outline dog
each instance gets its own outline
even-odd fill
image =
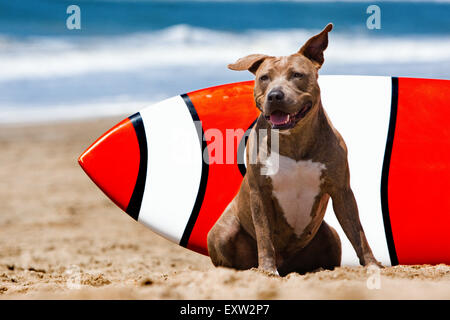
[[[318,34],[312,37],[295,53],[289,56],[277,57],[260,54],[253,54],[242,58],[227,66],[232,70],[247,70],[255,75],[254,97],[256,105],[261,112],[250,134],[246,153],[247,170],[238,193],[209,232],[207,238],[208,251],[213,265],[240,269],[257,268],[267,273],[281,276],[294,272],[302,274],[319,269],[333,269],[341,264],[341,243],[337,232],[323,220],[330,196],[334,211],[341,226],[356,252],[361,265],[374,264],[381,267],[372,252],[359,219],[357,204],[351,188],[346,144],[338,131],[334,128],[323,107],[318,82],[318,72],[324,62],[324,52],[328,45],[328,34],[334,26],[330,23]],[[271,133],[278,133],[278,154],[271,146]],[[269,133],[258,144],[264,130]],[[271,155],[262,158],[263,151]],[[255,159],[251,164],[248,159]]]

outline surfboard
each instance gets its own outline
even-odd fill
[[[319,80],[324,108],[347,144],[352,188],[358,203],[360,219],[375,256],[385,265],[450,263],[450,198],[447,193],[450,185],[450,80],[357,76],[321,76]],[[253,99],[253,80],[208,88],[173,97],[142,109],[114,126],[94,142],[79,158],[79,164],[96,185],[118,206],[131,217],[167,239],[194,251],[207,255],[206,237],[208,232],[237,193],[245,172],[244,158],[246,138],[259,114]],[[358,265],[358,259],[335,217],[330,203],[324,219],[338,231],[342,244],[342,265]]]

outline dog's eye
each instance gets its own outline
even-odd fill
[[[294,72],[292,76],[294,77],[292,78],[303,78],[304,74],[299,72]]]
[[[259,78],[261,81],[266,81],[270,78],[266,75],[264,75]]]

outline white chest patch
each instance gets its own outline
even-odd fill
[[[277,154],[273,154],[262,163],[266,169],[271,180],[273,189],[272,193],[277,200],[289,225],[293,228],[297,236],[300,236],[306,227],[312,221],[311,213],[316,197],[320,192],[321,178],[322,171],[327,168],[324,164],[310,160],[303,160],[297,161],[288,157],[282,156]]]

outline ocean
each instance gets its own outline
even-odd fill
[[[330,21],[334,25],[321,74],[379,75],[450,79],[450,1],[313,1],[174,1],[104,0],[100,1],[24,0],[0,2],[0,123],[55,121],[134,113],[145,106],[165,98],[197,89],[225,83],[252,79],[251,73],[230,71],[225,66],[242,56],[252,53],[264,53],[272,55],[286,55],[297,51],[308,38],[318,32]],[[70,30],[66,27],[67,7],[73,4],[80,6],[81,30]],[[378,4],[381,14],[381,29],[368,29],[366,25],[368,5]]]

